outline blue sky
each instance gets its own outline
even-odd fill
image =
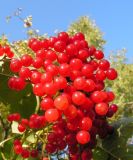
[[[56,29],[61,30],[66,30],[70,24],[74,21],[78,19],[78,17],[86,15],[89,16],[96,21],[96,23],[104,33],[104,37],[107,42],[105,46],[105,51],[106,55],[112,50],[120,49],[125,47],[127,50],[127,57],[129,60],[129,62],[133,62],[133,0],[10,0],[2,0],[0,6],[0,36],[3,32],[8,36],[10,40],[24,39],[26,35],[25,36],[23,25],[17,18],[13,18],[9,24],[6,24],[5,17],[12,14],[17,8],[21,7],[23,10],[22,16],[24,17],[29,15],[33,15],[33,20],[34,28],[39,29],[41,33],[47,33],[51,36]]]

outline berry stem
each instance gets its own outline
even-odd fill
[[[2,155],[3,160],[6,160],[6,158],[3,152],[1,152],[1,157]]]
[[[0,73],[0,75],[2,75],[7,77],[11,77],[13,76],[8,74],[2,73]]]
[[[37,105],[36,106],[35,113],[38,113],[40,106],[40,101],[39,96],[36,96]]]

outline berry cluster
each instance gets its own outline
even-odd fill
[[[100,138],[104,138],[113,132],[113,128],[108,124],[107,119],[113,116],[117,110],[117,105],[111,103],[115,98],[113,91],[106,91],[104,83],[105,79],[114,80],[117,78],[117,73],[115,69],[111,68],[108,60],[104,59],[104,54],[101,50],[97,50],[94,46],[89,46],[85,39],[84,35],[81,33],[77,33],[73,36],[69,36],[66,32],[60,32],[57,37],[51,37],[47,39],[41,39],[41,40],[33,38],[29,40],[27,46],[35,53],[35,57],[25,53],[20,59],[12,58],[10,65],[10,70],[18,75],[9,79],[8,84],[9,88],[18,91],[23,90],[29,82],[33,87],[33,93],[41,99],[40,106],[41,115],[37,114],[31,115],[29,119],[21,119],[19,113],[12,114],[7,117],[9,121],[19,121],[18,130],[22,133],[32,129],[35,132],[42,129],[41,136],[47,139],[42,143],[46,143],[45,149],[41,148],[46,154],[51,154],[63,150],[67,147],[70,159],[73,160],[89,160],[92,156],[92,150],[96,145],[96,137],[98,134]],[[30,156],[35,157],[39,154],[39,151],[33,148],[31,152],[22,147],[22,142],[15,140],[14,145],[15,154],[21,154],[24,159]]]
[[[3,46],[0,45],[0,56],[4,56],[5,54],[8,58],[12,58],[14,55],[13,51],[9,48],[11,47],[7,45]]]
[[[29,151],[29,150],[22,147],[22,144],[20,140],[19,139],[15,139],[17,140],[14,140],[14,150],[16,154],[22,154],[20,155],[24,158],[29,158],[30,155],[32,158],[37,158],[38,156],[38,151],[33,149],[34,150]]]

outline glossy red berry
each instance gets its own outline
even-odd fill
[[[115,114],[117,112],[118,108],[119,107],[115,104],[112,104],[110,107],[113,111]]]
[[[100,60],[101,59],[105,56],[104,55],[102,51],[100,50],[96,50],[98,51],[95,51],[94,55],[96,59]]]
[[[55,51],[59,52],[63,52],[64,51],[66,47],[66,43],[64,41],[58,40],[59,41],[55,42],[54,47]]]
[[[96,104],[95,109],[95,110],[98,115],[102,116],[106,115],[106,114],[108,111],[108,104],[107,104],[103,102],[101,103]]]
[[[13,72],[19,72],[22,66],[22,64],[20,60],[18,59],[12,59],[10,65],[10,70]]]
[[[75,59],[71,59],[70,64],[71,69],[74,70],[80,70],[82,68],[83,64],[81,60],[77,58],[73,58]]]
[[[20,124],[19,123],[18,128],[19,132],[24,132],[26,129],[24,125]]]
[[[66,110],[68,108],[69,104],[67,97],[61,95],[61,96],[56,97],[54,101],[54,104],[57,109],[62,110]]]
[[[14,152],[17,154],[21,154],[23,150],[22,146],[20,145],[15,145],[14,148]]]
[[[77,105],[81,105],[85,103],[86,98],[85,94],[79,91],[77,91],[72,94],[72,99],[73,103]]]
[[[58,32],[58,39],[62,41],[67,42],[69,38],[69,37],[68,33],[64,32],[60,32],[59,34]]]
[[[59,113],[57,109],[48,109],[45,113],[45,118],[48,122],[52,122],[56,121],[59,117]]]
[[[54,108],[54,103],[53,99],[49,97],[44,97],[46,98],[43,98],[40,104],[42,110],[47,110],[53,108]]]
[[[29,158],[30,154],[29,150],[25,149],[23,149],[21,153],[21,156],[24,158]]]
[[[31,65],[33,60],[31,56],[27,54],[24,54],[21,58],[22,65],[26,67],[30,66]]]
[[[99,63],[99,68],[103,70],[108,70],[109,69],[110,65],[109,61],[108,61],[104,59],[102,59]]]
[[[89,142],[90,140],[90,135],[87,131],[81,130],[83,131],[79,131],[76,136],[76,138],[78,142],[78,143],[83,144],[85,144]]]
[[[82,118],[82,119],[80,123],[80,129],[83,130],[90,130],[92,126],[92,121],[89,117],[86,117]]]
[[[116,70],[112,68],[111,68],[107,70],[106,75],[109,80],[113,80],[117,78],[118,75]]]
[[[31,157],[36,158],[38,157],[38,151],[36,150],[32,150],[30,153]]]

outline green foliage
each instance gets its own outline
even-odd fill
[[[114,81],[116,82],[107,81],[106,84],[107,88],[111,88],[111,90],[113,90],[116,96],[114,103],[118,104],[119,108],[119,110],[117,114],[114,118],[124,117],[128,117],[133,115],[133,64],[127,64],[126,61],[126,54],[125,56],[126,50],[124,49],[121,50],[116,52],[111,55],[110,56],[110,61],[112,66],[115,67],[118,72],[118,78]]]
[[[24,117],[28,117],[35,111],[36,103],[36,99],[32,92],[31,87],[33,86],[27,85],[27,86],[24,90],[20,92],[14,91],[8,88],[8,80],[11,73],[7,68],[8,64],[9,66],[8,62],[6,62],[2,65],[1,69],[0,82],[1,82],[0,93],[0,102],[7,106],[9,106],[11,114],[13,112],[18,112]]]
[[[76,21],[71,24],[68,29],[68,33],[71,35],[75,34],[77,32],[81,32],[85,34],[85,37],[88,43],[88,44],[93,45],[98,48],[101,49],[102,49],[104,44],[105,44],[105,40],[103,39],[103,35],[102,33],[92,20],[86,16],[82,16],[84,17],[81,17]]]

